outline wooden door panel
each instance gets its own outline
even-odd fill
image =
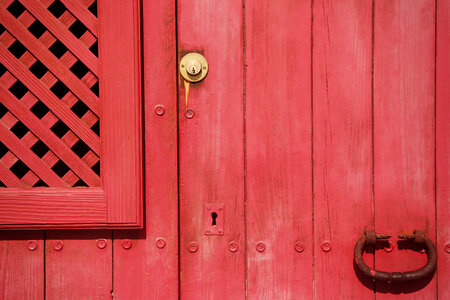
[[[424,265],[426,261],[426,254],[415,251],[398,249],[403,243],[395,243],[397,235],[417,229],[425,230],[428,237],[435,241],[436,235],[435,210],[435,140],[434,124],[435,120],[434,76],[435,64],[435,2],[429,0],[411,1],[376,1],[374,16],[374,92],[373,96],[374,134],[374,187],[375,227],[377,232],[394,235],[392,252],[375,251],[375,269],[390,271],[402,271],[416,269]],[[436,281],[430,278],[421,282],[400,284],[377,284],[377,299],[411,299],[411,297],[436,298]],[[403,292],[401,295],[391,294]]]
[[[311,132],[311,1],[269,1],[246,1],[245,10],[245,57],[246,75],[245,79],[246,171],[247,265],[248,299],[307,299],[312,297],[313,245],[312,235]]]
[[[0,299],[7,299],[41,300],[45,299],[44,290],[45,292],[44,255],[44,231],[0,231]]]
[[[337,1],[321,0],[314,1],[313,14],[313,101],[314,213],[315,293],[317,299],[361,299],[370,298],[373,294],[373,283],[366,278],[356,276],[352,259],[355,240],[367,229],[373,229],[372,172],[372,99],[371,95],[372,75],[372,1]],[[373,267],[373,256],[366,252],[365,261]]]
[[[181,76],[179,82],[179,165],[180,207],[180,291],[182,299],[214,299],[226,297],[233,299],[245,299],[245,243],[244,210],[244,171],[243,80],[243,50],[242,1],[207,1],[183,0],[178,2],[178,47],[179,59],[188,52],[198,52],[204,55],[208,62],[209,72],[205,80],[197,84],[191,84],[188,105],[195,115],[191,118],[186,117],[185,93]],[[224,235],[206,235],[204,223],[209,223],[210,214],[205,213],[206,205],[213,203],[223,204]],[[235,252],[229,250],[228,246],[230,242],[235,242],[238,248]]]
[[[72,0],[63,2],[51,0],[0,0],[0,9],[0,164],[0,228],[76,228],[141,227],[143,218],[141,129],[140,40],[139,1]]]
[[[114,230],[113,266],[114,270],[114,296],[118,299],[178,299],[179,292],[178,285],[179,276],[178,261],[178,193],[177,104],[176,63],[177,65],[175,2],[170,0],[152,0],[143,2],[143,38],[145,133],[145,184],[146,190],[145,230]],[[127,249],[121,244],[127,240],[131,240],[131,248]]]
[[[450,62],[448,58],[450,51],[450,38],[449,34],[450,22],[450,1],[446,0],[438,0],[436,8],[436,79],[436,218],[438,261],[437,275],[438,297],[442,299],[450,295],[450,286],[448,282],[450,275],[450,208],[449,204],[450,200],[450,137],[449,139],[450,125],[449,119],[450,113],[450,87],[449,83],[450,73]]]

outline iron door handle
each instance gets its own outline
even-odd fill
[[[413,234],[409,235],[399,235],[399,238],[403,239],[412,240],[416,243],[420,244],[424,244],[428,259],[427,263],[421,268],[413,271],[401,272],[388,272],[372,269],[366,264],[362,258],[363,249],[366,243],[372,245],[378,240],[388,239],[390,236],[387,235],[377,234],[373,231],[365,231],[362,237],[357,242],[354,249],[354,259],[359,270],[365,275],[372,278],[390,282],[391,281],[403,281],[401,282],[417,280],[425,278],[433,273],[435,269],[437,260],[437,252],[434,243],[426,236],[424,231],[420,230],[415,230]]]

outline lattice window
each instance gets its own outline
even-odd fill
[[[98,47],[96,23],[97,2],[92,0],[65,1],[39,0],[2,0],[9,14],[4,20],[15,30],[8,31],[3,25],[0,29],[0,50],[6,59],[0,66],[0,85],[3,102],[0,107],[0,135],[5,136],[0,145],[0,159],[3,170],[0,185],[7,187],[70,186],[74,187],[85,186],[100,186],[99,123],[98,111],[99,95],[99,87],[97,65]],[[86,17],[89,28],[82,23],[76,15],[85,16],[89,10],[90,18]],[[49,31],[47,27],[56,28],[57,35]],[[71,11],[63,3],[70,5]]]
[[[0,0],[0,227],[60,227],[52,224],[64,224],[68,227],[94,227],[137,226],[142,223],[141,142],[140,57],[139,0]]]

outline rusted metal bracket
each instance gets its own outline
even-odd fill
[[[426,252],[427,252],[428,260],[425,266],[417,270],[404,272],[386,272],[373,269],[366,265],[362,257],[363,249],[366,243],[373,246],[377,240],[384,240],[391,237],[388,235],[377,234],[373,231],[365,231],[362,237],[357,242],[354,249],[354,258],[357,266],[363,274],[372,278],[390,282],[391,281],[411,281],[425,278],[432,274],[435,270],[437,259],[437,253],[436,248],[432,241],[426,236],[424,231],[420,230],[415,230],[413,234],[407,235],[399,235],[398,237],[402,239],[412,240],[416,243],[420,244],[424,244]]]

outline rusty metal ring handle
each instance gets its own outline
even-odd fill
[[[363,249],[366,243],[374,245],[377,240],[383,240],[391,237],[387,235],[377,234],[373,231],[365,231],[362,237],[357,242],[354,249],[354,259],[359,270],[365,275],[372,278],[390,282],[393,281],[403,281],[401,282],[417,280],[425,278],[433,273],[435,269],[437,260],[437,253],[436,248],[432,241],[425,235],[424,231],[419,230],[415,230],[413,234],[407,235],[400,235],[399,238],[410,240],[423,245],[424,243],[428,258],[426,265],[419,269],[413,271],[401,272],[385,272],[372,269],[363,261],[362,256]]]

